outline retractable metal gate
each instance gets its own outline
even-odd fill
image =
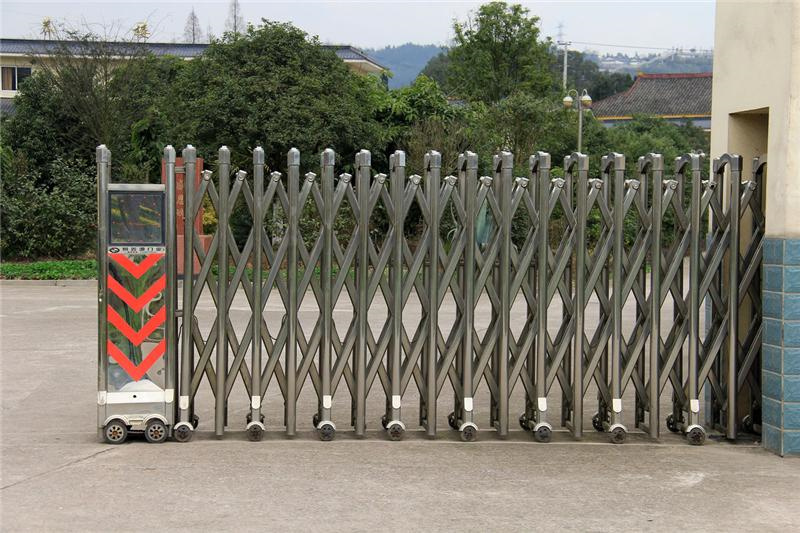
[[[478,155],[462,153],[452,174],[443,176],[441,155],[434,151],[425,154],[422,175],[407,175],[405,152],[390,155],[388,174],[375,173],[368,150],[357,153],[352,174],[335,172],[338,162],[332,149],[321,153],[319,173],[301,173],[299,151],[289,150],[284,172],[268,172],[262,148],[253,150],[252,169],[232,169],[229,149],[222,147],[214,171],[205,170],[198,189],[190,178],[184,181],[184,282],[182,290],[178,413],[173,437],[186,442],[197,425],[195,410],[203,386],[214,395],[214,431],[218,437],[236,423],[227,412],[235,394],[248,405],[241,425],[253,441],[263,436],[265,410],[282,408],[286,435],[295,435],[299,427],[315,427],[323,441],[335,437],[334,406],[347,406],[355,435],[363,435],[371,422],[369,398],[383,402],[380,422],[391,440],[401,439],[408,424],[408,402],[417,400],[418,422],[428,436],[440,434],[440,413],[465,441],[474,440],[483,421],[501,437],[509,434],[511,414],[539,441],[549,442],[554,426],[563,426],[578,439],[588,426],[608,434],[612,442],[623,443],[631,424],[657,439],[663,414],[669,431],[684,433],[692,445],[704,442],[709,427],[731,438],[760,424],[760,354],[761,336],[760,271],[764,225],[763,190],[766,161],[755,160],[751,180],[742,181],[742,158],[727,154],[715,160],[705,180],[701,155],[688,154],[667,165],[658,153],[640,157],[631,176],[623,154],[607,154],[594,173],[585,154],[572,153],[557,170],[546,152],[530,156],[526,177],[514,177],[514,155],[504,151],[493,158],[490,175],[480,176]],[[216,214],[210,245],[204,246],[196,224],[201,208]],[[309,393],[316,399],[312,420],[298,422],[298,406]],[[191,145],[182,151],[186,177],[197,172],[196,150]],[[203,314],[201,302],[210,303],[216,315]],[[174,166],[167,165],[167,182],[174,181]]]

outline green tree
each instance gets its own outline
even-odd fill
[[[444,50],[429,60],[421,72],[421,74],[426,76],[436,81],[445,92],[449,92],[448,77],[450,58],[448,50]]]
[[[538,17],[530,16],[528,10],[517,4],[510,5],[504,2],[492,2],[480,6],[472,19],[454,23],[455,43],[449,54],[448,83],[456,95],[467,99],[490,103],[499,101],[517,91],[525,91],[540,96],[546,94],[551,86],[549,41],[540,39]]]
[[[352,164],[355,152],[362,148],[377,149],[377,124],[367,103],[374,99],[374,83],[355,74],[332,52],[323,49],[317,41],[291,25],[263,20],[258,27],[249,26],[242,34],[229,33],[211,44],[204,55],[188,63],[178,74],[162,111],[172,127],[170,137],[175,145],[194,144],[201,155],[213,161],[221,145],[231,147],[234,164],[246,168],[252,159],[252,149],[259,145],[264,148],[268,164],[274,168],[284,167],[289,147],[299,148],[305,166],[312,168],[319,165],[319,152],[331,146],[346,164]]]

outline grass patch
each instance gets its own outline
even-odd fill
[[[54,260],[23,262],[0,262],[0,279],[62,280],[67,279],[97,279],[97,262],[93,259],[76,259],[74,260]]]

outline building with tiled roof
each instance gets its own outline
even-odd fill
[[[31,57],[48,57],[64,46],[75,48],[76,55],[80,55],[80,41],[60,41],[37,39],[0,38],[0,65],[2,69],[2,82],[0,94],[0,114],[13,113],[13,98],[16,94],[18,83],[31,74],[33,67]],[[202,55],[209,45],[204,43],[195,44],[187,43],[132,43],[114,42],[107,44],[119,47],[121,54],[131,54],[132,48],[145,47],[147,51],[157,56],[174,56],[189,60]],[[347,45],[326,44],[321,47],[332,51],[352,70],[360,74],[382,75],[387,69],[358,48]]]
[[[712,73],[651,74],[639,73],[630,89],[596,102],[592,107],[594,116],[608,127],[630,120],[636,115],[657,116],[678,124],[684,124],[690,121],[696,126],[710,130],[711,113]]]

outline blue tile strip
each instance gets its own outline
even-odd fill
[[[762,294],[762,306],[764,315],[762,345],[762,438],[764,447],[781,455],[800,454],[800,239],[765,238],[764,243],[764,254]]]

